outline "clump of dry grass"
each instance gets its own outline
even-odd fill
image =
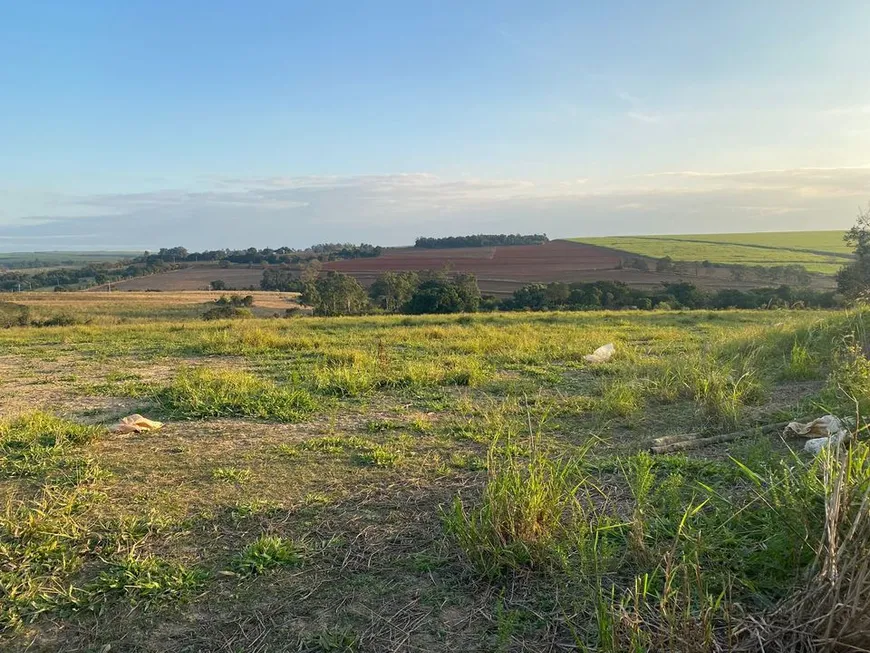
[[[807,580],[773,611],[766,615],[747,617],[743,627],[745,643],[741,650],[757,652],[816,651],[867,651],[870,644],[870,447],[862,443],[844,451],[830,450],[825,453],[821,463],[825,492],[825,520],[822,539],[817,551],[816,561]]]

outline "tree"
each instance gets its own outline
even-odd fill
[[[701,308],[705,306],[707,299],[705,295],[697,287],[690,283],[686,282],[681,282],[677,283],[664,283],[663,285],[665,294],[674,298],[680,307],[692,309]]]
[[[295,292],[301,292],[303,289],[303,284],[301,280],[296,278],[291,270],[272,268],[268,268],[263,271],[263,276],[260,282],[260,289],[270,291]]]
[[[453,313],[461,311],[461,301],[454,285],[449,280],[441,278],[434,278],[422,282],[413,294],[406,307],[407,312],[414,314],[443,313]]]
[[[301,273],[300,278],[303,283],[313,282],[317,280],[322,270],[323,266],[322,262],[318,259],[311,259]]]
[[[842,268],[836,275],[838,291],[852,299],[865,295],[870,287],[870,203],[868,209],[860,210],[855,224],[844,236],[844,241],[853,248],[855,260]]]
[[[481,295],[475,274],[459,274],[454,277],[453,282],[457,290],[461,305],[460,311],[465,312],[476,312],[479,307],[481,299]]]
[[[330,271],[326,276],[313,281],[307,282],[301,298],[303,303],[313,306],[315,316],[333,316],[359,314],[365,312],[368,307],[368,297],[364,289],[355,278],[338,272]]]
[[[469,274],[461,274],[456,276],[453,281],[446,276],[438,274],[420,283],[405,307],[406,311],[413,314],[471,312],[476,312],[479,307],[481,298],[475,275]]]
[[[673,260],[670,256],[666,256],[656,261],[656,271],[661,273],[666,272],[673,270],[674,266]]]
[[[218,291],[227,290],[227,285],[225,281],[220,279],[217,279],[212,281],[210,285],[212,290]]]
[[[513,296],[510,302],[511,307],[515,309],[521,309],[544,310],[548,306],[547,287],[543,284],[538,283],[534,284],[529,284],[514,291]]]
[[[379,307],[390,313],[395,313],[401,311],[402,307],[409,301],[420,282],[419,275],[414,271],[396,273],[388,271],[379,276],[369,290],[369,296]]]

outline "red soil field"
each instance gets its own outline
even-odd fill
[[[568,241],[554,240],[542,245],[441,249],[403,248],[387,249],[381,257],[335,261],[324,264],[324,270],[333,270],[352,275],[364,285],[369,286],[384,271],[441,270],[476,274],[482,293],[504,296],[529,283],[615,281],[621,281],[634,287],[651,289],[667,282],[688,281],[700,287],[711,290],[723,288],[754,288],[764,284],[756,280],[735,281],[727,269],[696,267],[690,274],[656,273],[654,259],[646,259],[652,271],[646,272],[633,269],[620,269],[620,262],[642,257],[617,250]]]
[[[616,269],[620,261],[620,254],[608,249],[566,241],[557,240],[540,245],[444,249],[427,249],[407,248],[386,250],[382,256],[374,258],[365,258],[330,262],[324,266],[324,270],[334,270],[355,275],[377,274],[387,271],[400,271],[448,268],[452,271],[474,273],[479,279],[533,281],[574,280],[576,273]]]
[[[367,287],[384,271],[441,270],[475,274],[483,294],[506,295],[528,283],[560,281],[569,282],[622,278],[627,275],[633,276],[631,272],[618,269],[621,259],[620,253],[615,250],[568,241],[555,240],[541,245],[441,249],[399,248],[386,250],[380,257],[337,261],[326,263],[323,270],[333,270],[352,275]]]
[[[542,245],[441,249],[404,248],[386,249],[382,256],[329,262],[324,265],[324,271],[336,270],[353,276],[364,285],[369,287],[384,271],[441,270],[476,274],[482,293],[504,296],[529,283],[613,281],[620,281],[639,288],[655,288],[666,282],[687,281],[709,290],[724,288],[755,288],[765,284],[757,280],[735,281],[727,269],[695,267],[690,273],[680,275],[668,273],[645,272],[633,269],[620,269],[620,262],[642,257],[616,250],[569,241],[554,240]],[[210,281],[223,279],[231,289],[258,288],[265,266],[220,268],[215,264],[198,264],[185,269],[133,279],[113,284],[115,290],[152,290],[175,291],[208,289]],[[814,279],[814,287],[827,288],[832,284],[832,278]],[[651,269],[655,270],[655,260],[647,259]]]

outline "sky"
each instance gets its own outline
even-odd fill
[[[634,234],[701,233],[847,228],[870,199],[870,3],[865,0],[595,1],[190,0],[60,1],[0,0],[0,250],[205,248],[302,247],[319,242],[411,243],[416,236],[517,232],[563,237]]]

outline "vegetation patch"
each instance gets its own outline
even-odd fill
[[[185,370],[178,374],[171,384],[157,392],[154,398],[164,411],[177,418],[196,419],[215,417],[243,417],[288,422],[300,421],[315,411],[319,405],[305,389],[277,385],[241,371],[199,368]]]
[[[302,564],[304,548],[293,541],[277,536],[269,536],[263,535],[251,543],[233,559],[232,568],[242,576],[258,575],[279,567],[296,566]]]
[[[140,557],[130,554],[120,559],[110,562],[108,569],[100,573],[95,582],[87,586],[78,602],[81,605],[92,608],[109,601],[118,600],[129,602],[132,606],[145,608],[163,603],[180,601],[193,597],[206,578],[203,572],[153,556]]]

